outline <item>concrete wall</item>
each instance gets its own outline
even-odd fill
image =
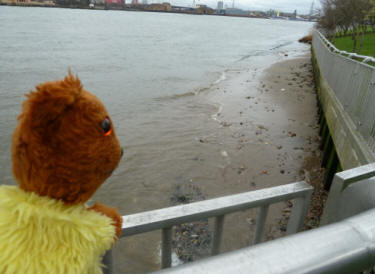
[[[372,109],[375,109],[375,92],[372,87],[373,83],[369,81],[370,78],[363,74],[365,80],[361,80],[358,84],[358,89],[355,88],[351,90],[349,85],[352,74],[351,69],[356,70],[361,64],[356,61],[332,52],[324,43],[317,34],[314,34],[313,43],[313,62],[318,90],[319,100],[324,113],[325,120],[327,124],[342,168],[347,169],[367,164],[375,161],[374,152],[371,146],[373,139],[372,134],[375,117],[372,113]],[[347,68],[337,67],[337,59],[329,60],[330,56],[340,59],[348,59],[341,61],[348,66],[353,66]],[[370,70],[366,64],[366,73],[374,73],[375,69]],[[354,115],[353,108],[355,108],[358,115]],[[358,106],[363,106],[363,109],[358,109]],[[364,129],[363,124],[369,125]],[[359,105],[358,98],[362,100]],[[347,71],[347,75],[342,73]],[[365,100],[360,98],[365,97]]]

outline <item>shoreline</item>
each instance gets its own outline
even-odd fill
[[[303,150],[303,154],[298,156],[300,165],[299,172],[299,180],[305,181],[313,186],[313,191],[307,216],[305,220],[303,230],[307,230],[318,227],[324,204],[328,193],[324,189],[323,182],[325,169],[321,167],[321,163],[322,153],[320,149],[320,142],[318,117],[317,96],[315,84],[313,76],[313,70],[311,62],[311,55],[309,54],[305,62],[295,59],[280,63],[269,69],[265,80],[269,83],[278,84],[285,87],[290,91],[284,91],[286,97],[293,98],[294,95],[302,105],[296,108],[291,105],[291,113],[298,114],[298,118],[291,124],[300,123],[295,129],[296,134],[295,138],[302,135],[305,140],[301,147],[293,147],[293,150]],[[278,224],[281,232],[280,236],[284,235],[286,225],[290,215],[292,205],[290,202],[286,202],[281,214]],[[275,76],[279,79],[283,79],[279,83],[275,83]],[[275,235],[269,235],[268,239],[273,239]],[[306,128],[306,119],[309,120],[308,124],[308,128]],[[304,131],[307,129],[307,135]],[[276,98],[279,95],[275,94]]]
[[[228,72],[228,78],[219,85],[218,90],[213,99],[219,107],[218,112],[211,117],[220,124],[222,133],[221,143],[231,144],[222,152],[228,163],[223,168],[223,183],[237,181],[230,184],[231,192],[235,193],[286,184],[304,180],[313,185],[318,185],[322,173],[320,169],[319,130],[315,86],[313,81],[311,60],[309,55],[302,57],[289,57],[274,64],[264,70],[257,68],[248,69],[244,72],[238,71]],[[243,214],[234,214],[228,217],[228,223],[239,223],[237,227],[226,228],[223,238],[222,251],[234,250],[233,245],[246,246],[251,242],[251,235],[254,231],[256,216],[255,211]],[[273,205],[269,213],[266,224],[264,239],[273,239],[284,235],[292,204],[288,202]],[[310,217],[306,227],[312,227],[318,222],[316,214],[310,213]],[[241,240],[233,239],[233,235],[244,234],[245,230],[248,236]],[[245,225],[238,220],[247,220]],[[222,192],[213,196],[222,196]]]
[[[301,57],[283,53],[276,58],[259,57],[242,67],[225,70],[223,80],[192,96],[173,99],[175,106],[190,104],[194,105],[216,106],[216,109],[207,110],[204,124],[209,128],[204,131],[198,130],[190,137],[194,137],[189,146],[195,156],[184,161],[190,161],[187,171],[183,167],[183,172],[176,178],[174,183],[167,185],[165,189],[170,206],[291,183],[304,180],[315,187],[308,219],[305,224],[305,230],[316,226],[321,212],[321,200],[317,199],[321,193],[321,188],[317,187],[321,183],[320,152],[319,147],[320,141],[315,88],[312,75],[312,67],[309,53]],[[133,273],[149,272],[158,269],[160,261],[160,236],[158,230],[144,235],[122,239],[116,246],[114,251],[117,273],[123,273],[126,268]],[[174,228],[172,241],[173,245],[174,263],[201,259],[209,254],[214,223],[212,219],[183,224]],[[222,236],[221,253],[227,252],[251,245],[256,228],[257,208],[225,216],[225,228]],[[284,236],[292,205],[289,201],[270,205],[263,237],[264,241]],[[149,245],[147,253],[144,248],[133,248],[147,242]]]
[[[303,56],[280,61],[263,70],[254,69],[253,74],[250,69],[245,71],[232,73],[216,87],[216,95],[221,92],[227,95],[218,100],[219,111],[211,116],[221,127],[217,130],[223,133],[218,142],[224,145],[221,155],[227,163],[222,166],[222,174],[217,183],[235,193],[292,183],[304,180],[314,187],[309,212],[303,229],[310,229],[318,226],[325,195],[322,184],[324,171],[320,166],[321,157],[315,86],[313,80],[310,56]],[[208,256],[212,237],[212,219],[177,226],[174,230],[174,252],[181,261],[188,262]],[[227,215],[225,224],[233,223],[237,226],[226,226],[223,233],[221,252],[227,252],[251,245],[256,225],[256,209]],[[293,204],[289,201],[271,205],[267,218],[263,239],[265,241],[285,236],[287,224]],[[199,186],[187,183],[172,194],[173,205],[187,203],[225,195],[225,190],[221,189],[222,193],[209,194],[206,198]],[[203,138],[199,141],[208,145],[209,141]],[[224,182],[230,183],[227,187]]]

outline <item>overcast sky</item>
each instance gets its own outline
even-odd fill
[[[313,0],[235,0],[234,4],[236,8],[240,8],[248,10],[261,10],[265,11],[271,9],[287,12],[292,12],[296,9],[298,14],[309,14],[311,6]],[[193,0],[170,0],[171,4],[177,5],[192,6]],[[196,4],[206,4],[212,7],[216,8],[218,0],[195,0]],[[225,5],[228,7],[232,7],[233,0],[223,0]],[[314,8],[319,7],[319,0],[315,0]],[[167,2],[163,0],[162,2]]]

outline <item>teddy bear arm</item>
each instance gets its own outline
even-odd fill
[[[101,213],[112,219],[113,223],[113,224],[116,228],[116,234],[115,236],[116,240],[119,238],[122,232],[122,218],[120,214],[116,208],[113,208],[102,204],[97,202],[95,202],[95,203],[91,208],[90,206],[89,210],[93,210],[97,212]]]

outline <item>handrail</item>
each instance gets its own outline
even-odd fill
[[[193,203],[155,210],[124,216],[123,215],[122,237],[143,233],[176,225],[183,223],[195,221],[227,214],[246,209],[297,198],[302,197],[312,190],[311,186],[302,180],[301,182],[269,188],[232,195],[217,198]]]
[[[215,255],[219,254],[225,214],[253,208],[260,207],[253,244],[261,242],[269,205],[275,203],[289,200],[293,200],[293,206],[290,218],[287,227],[287,235],[292,234],[297,232],[301,229],[308,210],[312,188],[308,183],[303,181],[295,183],[253,191],[233,195],[182,205],[129,215],[123,217],[122,235],[119,237],[124,237],[161,229],[162,231],[162,268],[166,268],[171,266],[172,239],[172,227],[184,223],[215,217],[214,233],[211,254]],[[111,252],[109,251],[106,255],[104,263],[111,262]],[[102,270],[106,273],[113,273],[113,269],[109,267]]]
[[[270,273],[279,274],[283,273],[287,274],[294,273],[357,273],[372,268],[375,264],[375,208],[366,212],[334,224],[330,225],[278,239],[252,247],[245,248],[199,261],[164,270],[157,273],[167,273],[190,274],[203,273],[207,274],[212,273],[218,274],[243,273]]]
[[[160,273],[230,273],[272,273],[276,274],[297,273],[357,273],[372,268],[375,264],[375,208],[347,219],[312,230],[288,236],[250,247],[245,248],[164,270]],[[257,231],[263,226],[266,217],[269,204],[283,200],[294,199],[292,214],[287,229],[299,227],[305,216],[312,189],[305,181],[292,184],[223,197],[180,206],[124,216],[123,237],[145,232],[156,229],[162,229],[162,234],[171,232],[171,225],[179,223],[217,215],[215,228],[222,231],[223,218],[224,214],[250,207],[259,206],[260,210],[257,222]],[[375,163],[337,173],[335,179],[340,178],[340,184],[334,181],[333,186],[342,189],[350,184],[363,181],[375,175]],[[114,273],[109,269],[105,269],[105,273]],[[170,240],[165,237],[163,241],[168,240],[170,245]],[[220,237],[216,237],[216,239],[220,241]],[[335,199],[341,198],[336,195]],[[201,207],[203,212],[198,211]],[[328,200],[334,199],[330,196]],[[222,213],[217,211],[223,209]]]
[[[217,274],[257,273],[287,274],[292,273],[359,273],[363,271],[368,274],[375,264],[375,208],[354,216],[322,227],[288,236],[254,246],[241,249],[206,259],[164,270],[157,273],[176,273],[180,274],[213,273]],[[360,183],[375,175],[375,163],[337,173],[333,186],[341,190],[353,183]],[[331,192],[327,202],[340,199],[340,195],[336,193],[332,198]],[[338,212],[341,208],[334,202],[327,206],[334,206]]]
[[[351,59],[353,59],[353,57],[358,58],[363,58],[362,63],[375,62],[375,58],[370,56],[362,55],[360,55],[356,53],[349,52],[342,50],[337,49],[322,33],[317,30],[315,30],[321,38],[326,44],[333,52],[338,53],[342,55],[348,55],[347,57]]]

